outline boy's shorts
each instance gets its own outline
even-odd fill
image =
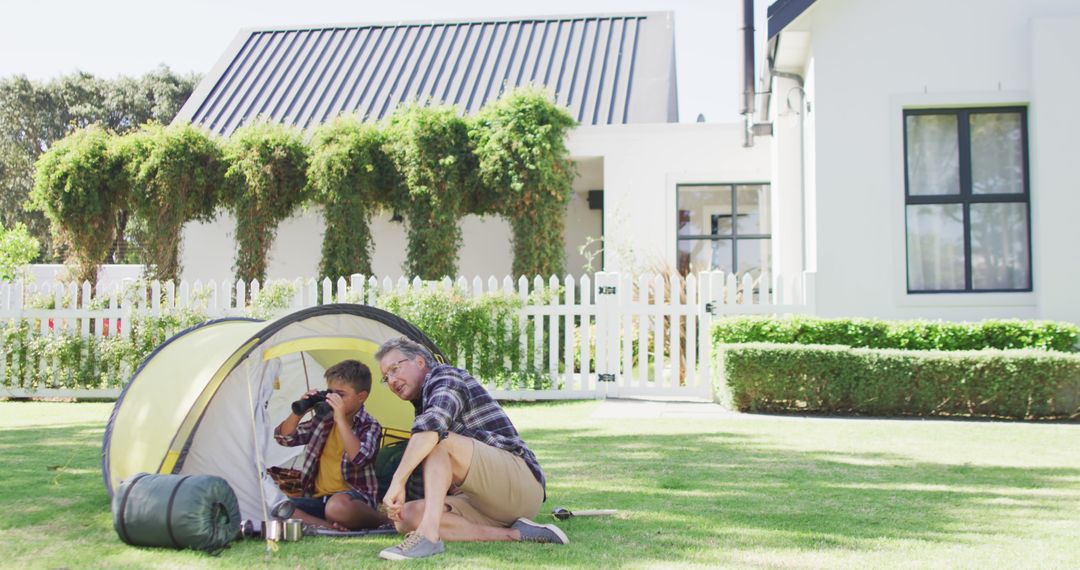
[[[507,451],[490,446],[473,439],[473,455],[469,471],[459,488],[462,493],[445,497],[445,502],[451,511],[476,524],[499,527],[509,527],[519,518],[532,518],[536,516],[544,499],[544,489],[530,469],[524,459]]]
[[[330,498],[334,496],[343,494],[349,496],[350,500],[355,501],[359,501],[370,506],[370,502],[364,493],[354,490],[350,490],[320,497],[289,498],[296,508],[303,511],[308,514],[322,519],[326,518],[325,513],[326,505]]]

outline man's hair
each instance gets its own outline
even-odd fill
[[[427,367],[430,368],[436,367],[437,363],[430,350],[424,346],[403,336],[384,342],[375,355],[376,360],[381,361],[384,356],[394,350],[398,350],[405,358],[413,359],[419,356],[423,358]]]
[[[369,367],[362,363],[356,360],[345,360],[327,369],[324,374],[326,380],[328,385],[333,382],[347,385],[357,392],[366,391],[370,393],[372,381],[372,376]]]

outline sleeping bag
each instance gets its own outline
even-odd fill
[[[114,527],[124,543],[140,546],[153,546],[218,552],[239,536],[241,518],[237,499],[233,490],[223,478],[207,475],[153,475],[141,473],[121,483],[113,497],[112,510]]]

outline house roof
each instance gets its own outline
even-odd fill
[[[587,125],[677,122],[673,19],[671,12],[610,15],[578,15],[529,18],[315,26],[241,31],[213,69],[204,78],[174,120],[189,121],[224,136],[257,117],[306,129],[342,114],[355,113],[369,121],[387,116],[397,105],[413,100],[426,104],[452,104],[471,114],[509,88],[530,84],[545,85],[579,122]]]
[[[769,6],[767,11],[768,23],[768,37],[770,40],[784,29],[789,24],[816,2],[816,0],[777,0]]]

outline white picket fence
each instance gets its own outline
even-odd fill
[[[794,278],[766,277],[758,280],[715,272],[686,276],[636,276],[602,271],[592,276],[540,279],[445,279],[439,282],[359,276],[317,282],[313,279],[272,283],[292,285],[286,307],[271,311],[273,317],[315,305],[344,302],[374,304],[380,294],[424,287],[457,288],[469,296],[497,292],[519,295],[524,304],[517,333],[524,353],[531,352],[530,370],[550,377],[550,390],[506,390],[489,386],[494,396],[501,399],[567,399],[639,396],[711,398],[711,331],[713,319],[724,315],[813,313],[813,273]],[[130,319],[143,316],[157,317],[188,309],[211,318],[249,315],[260,308],[251,301],[260,298],[260,284],[228,281],[213,282],[149,283],[131,281],[91,292],[90,285],[0,283],[0,320],[9,330],[21,321],[30,335],[45,340],[62,335],[103,338],[131,334]],[[115,380],[109,387],[72,387],[65,381],[72,376],[55,355],[40,356],[33,361],[18,363],[8,349],[0,360],[0,396],[115,397],[132,371],[133,363],[96,363],[114,368],[98,372]]]

